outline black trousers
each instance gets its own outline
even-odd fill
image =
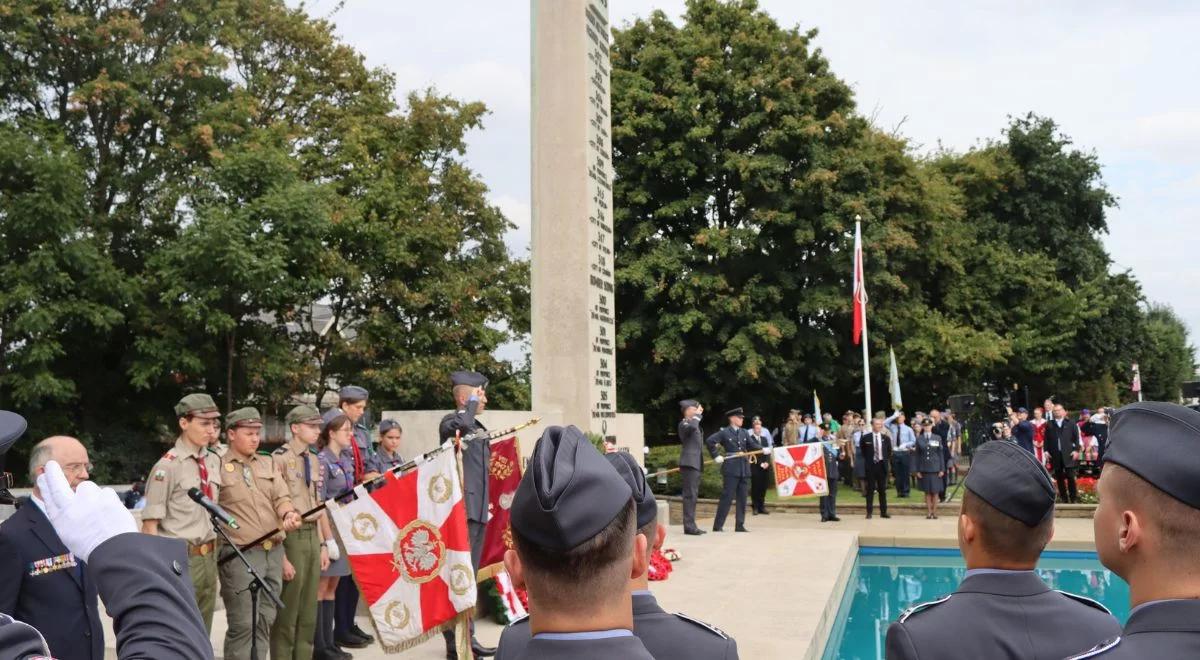
[[[887,497],[886,499],[888,471],[886,462],[881,461],[868,464],[865,471],[865,494],[867,515],[873,515],[873,495],[878,492],[881,515],[887,513]]]
[[[1060,499],[1065,503],[1077,503],[1078,499],[1076,476],[1076,468],[1072,467],[1066,467],[1061,454],[1052,455],[1052,465],[1054,469],[1054,474]]]
[[[736,527],[744,527],[745,517],[745,507],[750,477],[724,475],[722,496],[719,501],[714,521],[713,530],[717,531],[723,528],[729,509],[735,498],[737,503],[735,514]]]
[[[767,457],[760,457],[757,464],[751,464],[751,481],[750,492],[751,502],[754,510],[760,512],[765,511],[765,496],[772,473],[770,461]]]
[[[828,480],[829,494],[820,498],[819,503],[822,520],[828,520],[836,516],[836,501],[838,486],[836,478]]]
[[[680,472],[682,483],[682,496],[683,526],[685,531],[694,531],[698,530],[695,520],[696,505],[701,475],[701,471],[690,467],[681,467]]]
[[[905,453],[901,454],[895,454],[893,458],[894,466],[895,483],[898,496],[905,497],[909,495],[911,482],[910,483],[909,455]]]

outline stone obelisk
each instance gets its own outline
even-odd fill
[[[607,0],[532,0],[532,358],[532,395],[534,412],[560,412],[562,421],[606,436],[613,432],[616,416],[614,303],[609,33]]]

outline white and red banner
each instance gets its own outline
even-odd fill
[[[855,345],[860,345],[866,321],[866,310],[867,296],[865,288],[863,253],[860,228],[856,225],[854,250],[853,293],[853,333],[852,338]]]
[[[776,447],[773,452],[776,488],[779,497],[824,496],[829,493],[822,442],[815,442],[783,447]]]
[[[385,484],[368,493],[362,484],[355,489],[356,499],[346,504],[329,503],[328,509],[345,548],[355,578],[385,652],[394,653],[410,648],[472,613],[476,600],[476,581],[472,565],[461,482],[455,452],[448,449],[438,452],[404,476],[384,473]]]

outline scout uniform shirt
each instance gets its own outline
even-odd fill
[[[293,509],[290,493],[282,474],[277,470],[271,458],[256,453],[244,458],[231,450],[222,459],[220,470],[221,490],[218,504],[239,522],[239,529],[228,529],[229,538],[236,544],[243,545],[277,528],[284,514]],[[279,532],[276,536],[262,543],[266,550],[283,540],[283,532]]]
[[[142,520],[158,520],[158,535],[182,539],[194,548],[214,541],[216,535],[209,514],[187,495],[189,488],[198,488],[213,501],[217,501],[221,491],[220,459],[206,448],[198,449],[181,436],[173,447],[156,463],[147,482],[145,498],[146,505],[142,511]],[[212,548],[202,549],[201,555],[211,552]]]
[[[272,455],[272,460],[277,471],[282,474],[287,485],[291,501],[297,512],[302,514],[316,507],[322,500],[322,471],[316,454],[305,444],[294,437],[289,442],[275,450]],[[305,520],[306,525],[317,521],[323,513]]]

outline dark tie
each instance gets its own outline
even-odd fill
[[[305,479],[306,487],[311,486],[311,468],[307,449],[302,456],[302,460],[304,467],[304,475]]]

